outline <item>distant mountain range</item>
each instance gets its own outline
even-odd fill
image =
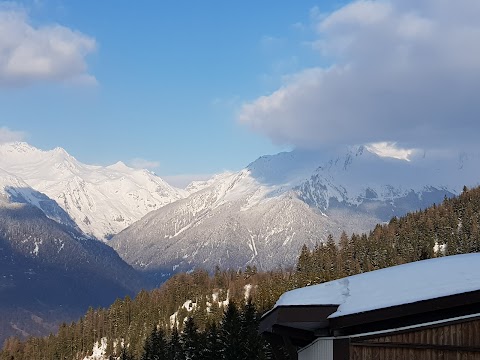
[[[158,279],[178,271],[187,271],[199,266],[212,270],[215,266],[241,268],[252,264],[263,270],[293,265],[303,243],[311,246],[324,241],[329,233],[369,231],[375,224],[425,207],[458,193],[464,185],[477,185],[480,173],[478,158],[462,156],[440,162],[432,155],[418,154],[408,161],[381,157],[362,146],[350,149],[341,155],[307,151],[294,151],[260,158],[239,172],[219,175],[209,181],[190,185],[195,189],[187,198],[176,201],[150,213],[114,237],[110,243],[128,263]]]
[[[146,170],[139,170],[131,168],[120,162],[106,167],[83,164],[70,155],[63,148],[58,148],[48,151],[43,151],[23,142],[17,142],[0,145],[0,169],[16,176],[37,191],[43,193],[57,202],[60,207],[72,218],[83,232],[103,240],[107,239],[139,219],[150,211],[157,209],[186,195],[185,191],[173,187],[169,185],[159,177]],[[33,200],[32,204],[38,206],[37,201]]]
[[[2,186],[12,199],[37,206],[51,219],[106,241],[117,251],[122,258],[134,267],[149,274],[158,282],[175,272],[201,267],[211,270],[217,265],[224,268],[254,265],[262,269],[293,265],[300,248],[304,243],[311,245],[324,241],[329,233],[369,231],[376,223],[387,221],[392,217],[423,208],[458,193],[464,185],[472,186],[479,183],[479,157],[463,154],[439,160],[436,154],[415,153],[408,161],[382,157],[363,146],[346,149],[343,153],[297,150],[259,158],[241,171],[220,174],[207,181],[191,183],[185,190],[174,188],[150,171],[132,169],[121,163],[105,167],[82,164],[60,148],[44,152],[25,143],[0,144],[0,168],[4,178],[15,177],[18,185]]]

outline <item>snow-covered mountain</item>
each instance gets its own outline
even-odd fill
[[[45,195],[33,189],[21,179],[1,169],[0,170],[0,206],[12,203],[30,204],[40,209],[49,218],[74,230],[79,230],[76,224],[69,216],[56,202]]]
[[[377,223],[442,201],[445,196],[451,196],[461,191],[463,185],[477,185],[480,173],[478,158],[455,157],[440,162],[433,156],[418,154],[409,161],[380,157],[361,146],[350,150],[341,156],[309,151],[296,151],[261,157],[240,172],[220,174],[210,181],[192,184],[189,196],[150,213],[114,237],[110,243],[127,262],[157,278],[163,274],[200,267],[212,270],[216,264],[222,267],[243,267],[248,264],[264,269],[293,265],[303,244],[313,245],[324,240],[329,233],[368,231]]]
[[[139,170],[131,168],[120,162],[106,167],[83,164],[70,155],[62,148],[56,148],[50,151],[42,151],[23,142],[19,142],[0,145],[0,168],[24,182],[10,187],[10,193],[15,192],[23,195],[28,202],[38,206],[38,200],[30,191],[21,190],[26,189],[25,184],[39,192],[43,193],[58,203],[78,225],[81,230],[100,239],[107,239],[139,219],[149,212],[184,197],[186,192],[171,186],[154,174],[146,170]]]
[[[85,175],[87,171],[81,173],[82,165],[62,151],[42,152],[23,143],[0,145],[0,240],[0,324],[0,344],[10,335],[26,336],[31,335],[43,336],[55,330],[60,321],[69,321],[84,313],[88,306],[107,306],[118,297],[133,295],[146,285],[141,275],[121,259],[113,249],[102,242],[85,235],[66,211],[47,195],[33,188],[20,177],[3,169],[7,168],[18,173],[30,175],[31,183],[50,185],[50,189],[55,189],[55,172],[65,166],[70,172],[64,171],[62,180],[67,182],[71,173],[75,172]]]

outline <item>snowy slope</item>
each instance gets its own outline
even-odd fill
[[[451,196],[460,192],[464,185],[474,186],[479,184],[480,174],[478,167],[480,161],[479,157],[472,157],[467,161],[461,156],[440,160],[426,154],[421,154],[409,161],[387,158],[382,158],[370,152],[364,146],[348,150],[344,155],[335,157],[319,166],[307,180],[294,187],[298,197],[311,206],[323,211],[342,209],[346,207],[374,215],[386,222],[393,216],[402,215],[409,211],[426,207],[442,200],[443,195]]]
[[[447,296],[465,292],[480,290],[480,254],[464,254],[420,261],[352,276],[321,284],[294,290],[285,293],[280,297],[275,306],[316,305],[339,305],[338,310],[329,317],[333,318],[373,310]]]
[[[377,222],[388,221],[392,216],[427,207],[461,191],[463,184],[470,186],[477,184],[480,177],[478,157],[467,160],[456,157],[447,162],[439,163],[423,154],[410,162],[394,159],[381,158],[362,147],[347,150],[343,155],[296,151],[261,157],[240,172],[222,174],[207,182],[195,183],[189,188],[189,196],[150,213],[114,237],[111,244],[124,259],[138,269],[157,275],[200,267],[211,269],[216,265],[224,267],[243,267],[249,263],[263,269],[293,265],[301,247],[305,243],[311,246],[326,239],[329,232],[337,235],[342,231],[369,231]]]
[[[21,179],[1,169],[0,170],[0,206],[5,206],[6,204],[13,203],[30,204],[40,209],[49,218],[72,229],[78,230],[77,226],[67,213],[53,200],[48,197],[44,194],[33,189],[29,186]]]
[[[105,239],[117,233],[149,212],[181,198],[187,194],[182,190],[172,187],[156,175],[146,170],[139,170],[131,168],[120,162],[107,167],[87,165],[78,161],[61,148],[56,148],[50,151],[43,151],[24,143],[13,143],[0,145],[0,168],[20,178],[31,187],[45,194],[58,203],[71,217],[85,233],[93,235],[100,239]]]
[[[318,240],[327,236],[329,230],[334,230],[330,221],[322,215],[312,211],[305,203],[290,195],[269,199],[264,196],[269,190],[260,186],[244,187],[242,183],[252,179],[245,173],[240,173],[214,186],[193,194],[187,199],[177,201],[149,214],[113,238],[109,244],[115,248],[121,257],[138,269],[157,275],[189,270],[198,266],[212,270],[217,264],[222,268],[242,268],[247,264],[254,264],[261,269],[270,269],[280,264],[293,264],[297,255],[294,249],[306,242],[313,244]]]

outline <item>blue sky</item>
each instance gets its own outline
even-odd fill
[[[309,26],[309,13],[315,2],[244,1],[240,2],[206,1],[68,1],[41,0],[17,2],[17,7],[28,14],[27,22],[34,28],[58,24],[79,32],[95,41],[95,48],[86,55],[87,73],[96,79],[97,85],[72,84],[61,81],[39,81],[0,88],[1,124],[12,130],[26,132],[26,141],[45,150],[61,145],[82,162],[108,164],[121,160],[128,163],[136,158],[160,163],[155,169],[159,175],[192,174],[208,174],[228,169],[239,169],[263,154],[277,152],[289,146],[273,144],[269,138],[256,134],[237,122],[236,115],[242,103],[273,91],[280,83],[282,75],[308,65],[316,55],[302,43],[313,37],[310,29],[300,28],[299,23]]]
[[[468,0],[445,1],[429,0],[285,1],[92,1],[26,0],[0,2],[0,141],[23,139],[44,150],[62,146],[80,161],[106,165],[120,160],[132,165],[148,167],[160,175],[175,181],[174,175],[188,178],[242,168],[259,156],[297,147],[321,149],[368,143],[381,154],[404,159],[417,150],[447,152],[478,148],[480,103],[477,99],[480,92],[480,2]]]

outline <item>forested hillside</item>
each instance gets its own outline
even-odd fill
[[[88,237],[74,228],[59,223],[46,217],[42,210],[29,204],[2,202],[0,194],[0,344],[11,335],[24,337],[45,335],[57,327],[60,321],[70,321],[79,317],[91,306],[109,306],[116,298],[135,294],[146,285],[144,279],[130,266],[120,259],[117,253],[104,243]]]
[[[237,311],[238,319],[245,319],[248,311],[262,313],[272,307],[280,295],[286,290],[323,282],[346,276],[427,258],[479,251],[480,247],[480,187],[472,190],[465,189],[459,197],[445,200],[442,204],[398,218],[394,218],[387,224],[379,225],[369,234],[343,234],[338,240],[330,236],[326,243],[316,245],[314,249],[303,248],[295,269],[258,273],[254,267],[239,271],[223,271],[219,269],[211,276],[201,269],[189,274],[179,274],[171,278],[158,289],[149,292],[143,291],[133,300],[128,297],[117,301],[108,309],[92,309],[76,323],[62,325],[58,334],[45,338],[32,338],[24,342],[13,339],[7,340],[0,359],[81,359],[92,352],[95,343],[106,341],[105,355],[117,358],[150,359],[149,347],[154,340],[167,349],[164,355],[169,359],[184,359],[184,353],[190,359],[209,359],[206,351],[189,353],[190,349],[197,349],[197,345],[191,347],[191,339],[198,336],[201,349],[208,349],[220,344],[216,359],[253,359],[252,355],[246,356],[244,347],[234,355],[229,355],[230,348],[221,340],[227,331],[225,324],[231,311]],[[250,341],[258,341],[256,356],[263,357],[268,355],[256,334],[254,316],[250,314],[252,321],[236,321],[243,326],[229,332],[255,335]],[[255,309],[245,301],[251,296]],[[177,352],[168,351],[175,343],[177,347]]]

